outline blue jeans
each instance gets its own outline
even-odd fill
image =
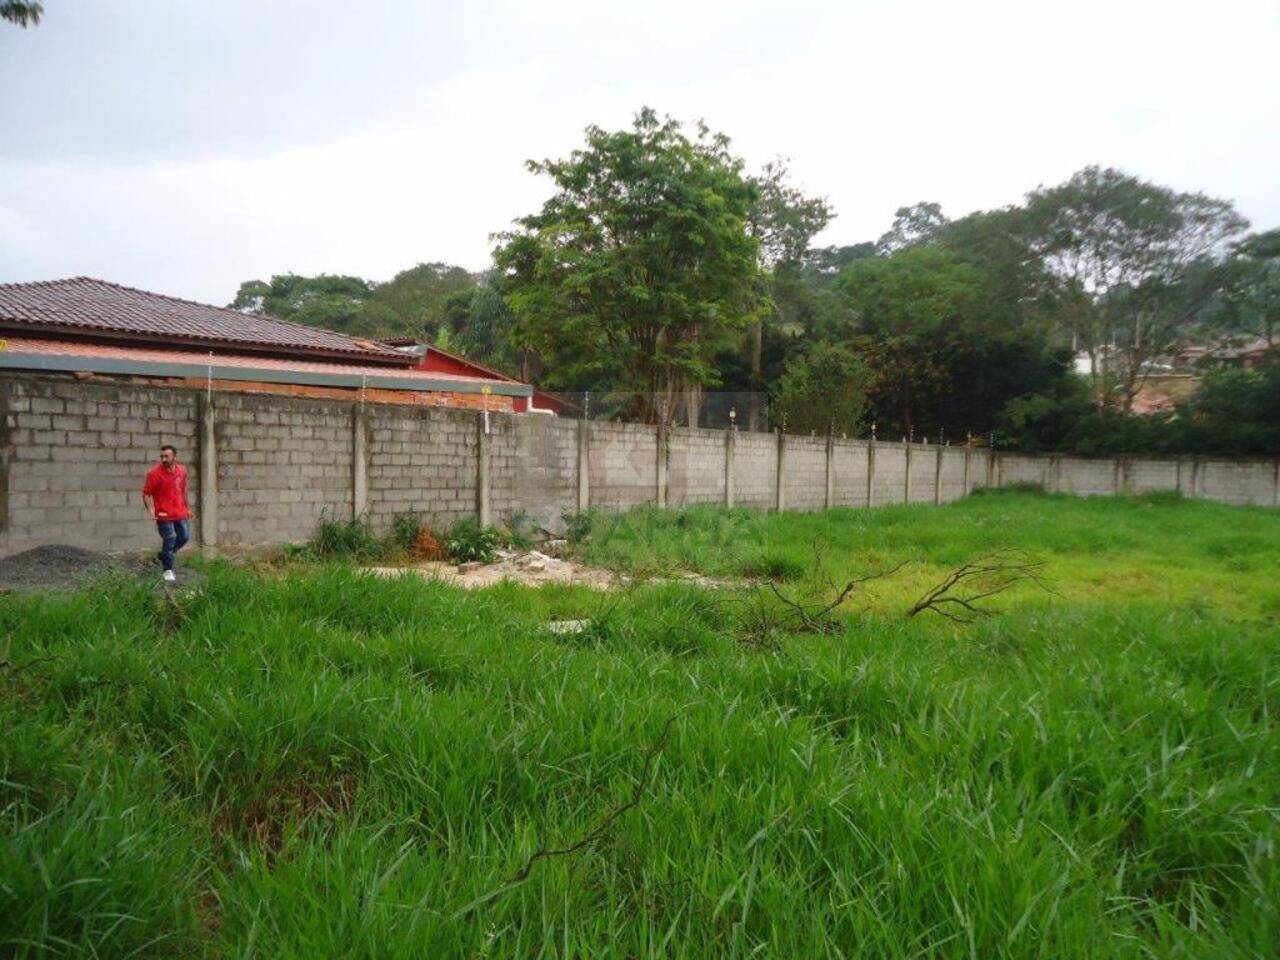
[[[159,559],[165,570],[173,570],[175,553],[189,541],[190,535],[189,521],[185,518],[175,520],[160,520],[156,523],[158,532],[162,540],[162,547],[158,555]]]

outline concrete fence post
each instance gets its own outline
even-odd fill
[[[579,419],[577,429],[577,482],[576,507],[579,512],[585,511],[589,508],[590,500],[590,445],[589,422],[585,419]]]
[[[781,513],[785,508],[785,466],[786,434],[781,430],[777,430],[777,437],[775,504],[775,511]]]
[[[964,455],[963,474],[963,495],[966,496],[971,492],[971,471],[972,447],[970,443],[966,443]]]
[[[936,448],[935,456],[934,485],[934,503],[937,505],[942,503],[942,492],[941,479],[943,464],[943,447],[940,443]]]
[[[825,509],[831,509],[834,505],[834,433],[829,429],[826,437],[825,456],[825,492],[824,503]]]
[[[667,505],[668,457],[668,429],[665,423],[659,421],[656,437],[657,443],[655,471],[655,496],[657,506],[664,509]]]
[[[733,507],[735,496],[735,465],[736,431],[732,425],[726,432],[725,441],[725,458],[724,502],[727,507]]]
[[[368,506],[368,426],[366,416],[358,403],[352,405],[351,415],[352,433],[352,519],[357,520],[367,512]]]
[[[903,503],[910,503],[912,472],[912,444],[908,441],[904,441],[903,445],[904,453],[904,462]]]
[[[869,509],[873,505],[876,450],[876,442],[874,433],[868,442],[867,449],[866,505]]]
[[[490,474],[489,470],[490,452],[490,435],[487,411],[479,411],[476,418],[476,514],[479,525],[484,528],[491,524],[490,500]]]
[[[1175,461],[1175,490],[1178,495],[1183,495],[1183,458],[1179,457]]]
[[[1280,507],[1280,459],[1276,459],[1273,464],[1273,505]]]
[[[215,430],[215,412],[211,396],[206,392],[197,393],[197,438],[198,460],[198,517],[199,535],[202,548],[212,551],[216,549],[218,529],[217,450]]]

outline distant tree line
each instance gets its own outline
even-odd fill
[[[443,263],[421,264],[381,284],[354,277],[286,275],[243,283],[232,306],[366,336],[414,336],[520,374],[548,389],[628,396],[617,412],[631,418],[699,423],[715,390],[748,396],[740,425],[865,436],[873,427],[881,438],[990,438],[1008,448],[1088,453],[1162,451],[1260,454],[1280,452],[1280,382],[1275,353],[1280,304],[1280,230],[1252,235],[1231,202],[1163,187],[1118,170],[1088,166],[1060,185],[1030,191],[1021,204],[950,219],[936,202],[903,207],[878,241],[818,248],[812,242],[836,215],[828,202],[794,187],[784,159],[750,172],[725,137],[701,124],[690,127],[645,108],[623,131],[588,127],[583,146],[561,160],[530,161],[530,171],[551,181],[552,197],[497,238],[493,270],[476,274]],[[1135,416],[1134,404],[1152,372],[1186,343],[1265,340],[1271,352],[1254,370],[1208,369],[1195,395],[1160,415]],[[1076,356],[1088,360],[1083,376],[1072,368]]]

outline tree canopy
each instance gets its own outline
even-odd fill
[[[1113,399],[1128,413],[1151,359],[1174,348],[1224,279],[1218,269],[1229,254],[1230,242],[1248,226],[1230,202],[1195,193],[1176,192],[1111,168],[1087,167],[1059,186],[1039,189],[1028,195],[1027,215],[1037,251],[1061,284],[1062,316],[1074,344],[1089,354],[1095,396],[1104,406]]]
[[[380,284],[356,276],[284,274],[243,283],[232,305],[360,335],[422,338],[555,390],[611,395],[591,409],[629,418],[698,421],[746,406],[748,430],[786,423],[789,429],[866,433],[874,423],[883,438],[992,435],[1005,445],[1086,452],[1201,449],[1257,453],[1279,443],[1266,406],[1273,401],[1280,316],[1280,229],[1244,236],[1247,224],[1229,201],[1161,186],[1113,168],[1085,167],[1060,184],[1035,188],[1020,204],[950,218],[936,201],[900,207],[878,240],[815,248],[812,243],[836,215],[828,200],[797,187],[783,158],[750,173],[726,136],[645,109],[623,130],[587,127],[583,145],[560,160],[529,161],[528,170],[551,183],[551,197],[495,240],[493,270],[476,273],[443,262],[421,263]],[[1160,413],[1134,414],[1135,402],[1150,377],[1197,344],[1207,349],[1203,382],[1194,397]],[[1214,371],[1214,345],[1249,345],[1253,371]],[[1082,379],[1072,368],[1084,357],[1090,370]]]
[[[240,310],[265,313],[291,321],[369,337],[410,337],[433,340],[441,333],[448,299],[456,294],[470,295],[479,288],[477,278],[463,268],[441,263],[424,263],[399,273],[388,282],[378,283],[355,276],[323,274],[307,277],[291,273],[273,276],[269,282],[254,280],[243,282],[230,306]]]
[[[747,226],[760,190],[743,176],[743,162],[730,153],[728,139],[699,124],[689,133],[680,122],[645,108],[637,114],[630,129],[612,132],[593,126],[586,130],[586,145],[562,160],[530,161],[529,170],[551,180],[555,191],[539,211],[517,220],[517,228],[501,236],[494,260],[502,273],[502,290],[515,315],[517,341],[539,351],[549,362],[548,382],[554,385],[605,384],[635,393],[634,417],[671,419],[681,390],[718,381],[712,360],[721,346],[755,320],[767,306],[757,240]]]

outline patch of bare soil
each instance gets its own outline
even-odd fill
[[[609,589],[621,580],[610,571],[585,566],[574,561],[550,558],[529,562],[522,557],[507,559],[470,569],[460,573],[458,564],[440,561],[428,561],[404,567],[368,567],[368,571],[380,576],[407,575],[439,580],[466,588],[489,587],[507,580],[531,586],[552,583],[582,585],[597,589]]]
[[[140,577],[153,576],[159,584],[161,570],[154,553],[111,555],[69,545],[45,545],[0,558],[0,592],[35,591],[50,589],[72,589],[107,570]],[[200,574],[184,568],[179,554],[177,574],[177,586],[193,584],[200,579]]]
[[[585,586],[594,589],[605,590],[635,582],[633,578],[604,569],[587,566],[575,560],[555,558],[535,551],[525,554],[508,556],[492,564],[459,564],[442,561],[422,562],[402,567],[366,567],[367,572],[386,577],[405,575],[434,579],[470,589],[489,587],[505,581],[531,586],[554,583]],[[646,582],[655,583],[681,582],[708,588],[741,587],[744,581],[717,579],[691,573],[685,573],[666,577],[646,578]]]
[[[215,833],[233,835],[243,842],[257,843],[272,859],[281,850],[287,828],[292,823],[333,820],[348,814],[356,796],[357,778],[350,772],[319,778],[318,783],[303,777],[285,778],[273,783],[245,806],[223,808],[214,818]]]
[[[38,547],[0,559],[0,589],[34,589],[72,585],[90,574],[109,560],[107,556],[86,549],[65,545],[50,545]]]

